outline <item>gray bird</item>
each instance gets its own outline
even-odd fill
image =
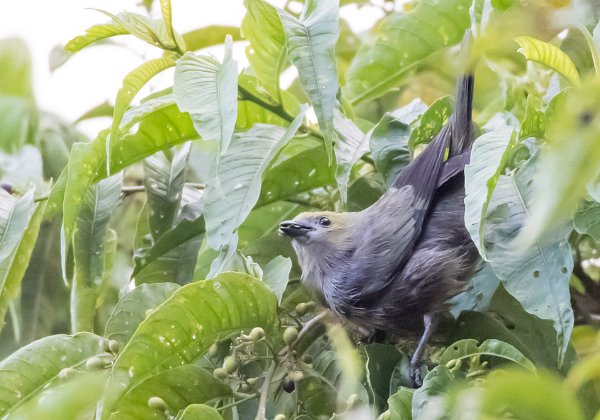
[[[301,267],[303,282],[320,293],[324,303],[340,317],[358,326],[371,331],[377,330],[398,335],[424,331],[411,361],[411,377],[415,386],[420,386],[422,381],[419,364],[425,346],[435,327],[435,315],[447,307],[447,301],[462,291],[466,281],[474,274],[479,263],[478,253],[464,224],[464,167],[468,163],[473,138],[471,117],[473,92],[473,75],[464,75],[458,83],[455,111],[447,123],[421,154],[399,173],[392,186],[371,206],[359,212],[317,212],[300,214],[292,220],[282,222],[279,227],[280,234],[290,237]]]

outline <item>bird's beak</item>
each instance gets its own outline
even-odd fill
[[[279,226],[279,234],[283,236],[288,236],[294,238],[302,236],[312,229],[310,226],[307,226],[294,221],[282,221]]]

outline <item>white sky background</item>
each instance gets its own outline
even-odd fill
[[[144,61],[161,55],[161,51],[131,36],[120,36],[113,39],[117,42],[130,48],[113,45],[94,46],[77,53],[65,64],[53,73],[49,72],[48,59],[51,49],[58,44],[63,45],[73,37],[83,34],[90,26],[108,21],[109,17],[88,8],[102,9],[115,14],[123,10],[146,13],[136,0],[20,0],[3,2],[0,18],[0,38],[19,37],[26,41],[30,49],[33,61],[34,90],[40,108],[57,114],[72,122],[93,107],[107,100],[112,103],[125,75]],[[224,25],[239,26],[245,12],[242,0],[172,0],[174,28],[180,33],[211,25]],[[365,6],[359,10],[351,5],[341,9],[341,16],[349,21],[355,32],[366,31],[383,15],[379,8]],[[152,90],[157,90],[172,84],[172,71],[157,77],[150,82],[148,88],[138,94],[138,99]],[[108,124],[108,120],[96,119],[81,123],[79,127],[91,137]],[[240,69],[247,64],[244,54],[245,42],[238,42],[234,47],[234,56]],[[222,48],[216,48],[209,51],[222,59]],[[284,0],[269,0],[275,6],[282,6]],[[156,4],[151,14],[158,18],[159,9]]]

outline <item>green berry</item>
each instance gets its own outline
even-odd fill
[[[236,371],[239,365],[238,361],[235,356],[226,356],[223,363],[223,368],[226,372],[231,374],[232,373]]]
[[[217,343],[215,343],[211,345],[208,350],[208,356],[210,357],[214,357],[218,354],[219,348]]]
[[[308,311],[309,309],[307,304],[305,303],[299,303],[295,308],[295,312],[300,316],[301,316],[305,315]]]
[[[274,420],[285,420],[288,418],[283,414],[277,414],[274,418]]]
[[[297,382],[303,379],[304,378],[304,374],[302,371],[298,370],[297,370],[295,371],[294,371],[289,375],[291,379],[295,382]]]
[[[118,353],[120,349],[120,344],[118,341],[114,340],[110,340],[108,344],[108,347],[111,353],[115,354],[119,354]]]
[[[104,369],[106,366],[106,362],[100,358],[96,356],[93,356],[86,360],[86,369],[91,370],[97,370]]]
[[[299,334],[297,329],[294,327],[289,327],[284,331],[283,338],[284,341],[288,346],[293,344],[296,340],[297,339]]]
[[[217,368],[213,371],[213,375],[216,377],[220,379],[224,379],[228,378],[229,374],[228,373],[225,369],[221,368]]]
[[[165,401],[161,398],[157,396],[153,396],[148,399],[147,403],[148,407],[164,412],[167,410],[167,405]]]
[[[249,335],[249,339],[252,341],[257,341],[261,339],[265,336],[265,333],[263,329],[264,328],[256,327],[252,329]]]

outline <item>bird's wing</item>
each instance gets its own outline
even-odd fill
[[[356,244],[351,257],[344,285],[354,306],[368,306],[373,299],[379,296],[394,279],[412,253],[415,243],[421,232],[425,216],[431,204],[444,163],[444,155],[451,136],[452,119],[440,132],[434,140],[398,177],[391,188],[375,203],[363,211],[352,243]]]
[[[465,166],[469,163],[470,159],[471,150],[469,150],[460,155],[454,156],[448,159],[444,164],[439,178],[436,187],[439,188],[460,173],[464,171]]]

